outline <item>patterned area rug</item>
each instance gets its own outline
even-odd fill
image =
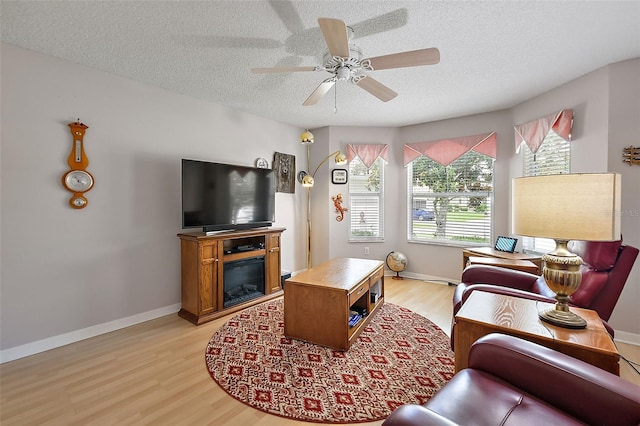
[[[206,363],[211,376],[225,391],[238,400],[259,410],[283,417],[310,422],[339,423],[367,422],[384,419],[398,406],[409,403],[423,404],[454,375],[454,361],[448,338],[444,332],[429,320],[407,309],[386,302],[347,352],[340,351],[284,337],[283,300],[279,299],[249,308],[230,320],[212,336],[206,350]]]

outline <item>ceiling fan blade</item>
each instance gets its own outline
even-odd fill
[[[315,71],[317,67],[306,66],[308,67],[282,67],[260,68],[251,68],[252,73],[257,74],[283,73],[296,72]]]
[[[374,96],[378,98],[384,102],[390,101],[398,95],[396,92],[374,79],[368,76],[366,76],[360,80],[355,84],[367,91]]]
[[[437,64],[440,60],[440,51],[436,48],[428,48],[411,51],[403,52],[392,54],[369,58],[371,65],[374,70],[378,70],[428,65]]]
[[[375,34],[399,28],[406,25],[408,21],[408,12],[406,8],[401,8],[388,13],[353,24],[348,25],[354,30],[354,38],[363,38]]]
[[[336,56],[346,58],[350,57],[346,26],[344,22],[340,20],[331,18],[318,18],[318,22],[329,50],[332,56]]]
[[[303,105],[306,106],[314,105],[332,88],[335,83],[335,79],[327,79],[320,84],[309,96],[304,102]]]

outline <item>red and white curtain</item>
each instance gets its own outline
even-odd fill
[[[527,144],[531,151],[535,154],[543,142],[546,136],[552,131],[569,143],[571,140],[571,134],[573,119],[573,109],[565,109],[557,113],[522,124],[514,126],[515,136],[515,141],[516,153],[518,153],[523,142]]]
[[[369,170],[378,157],[382,158],[388,164],[388,154],[387,152],[388,144],[347,144],[347,156],[349,164],[354,158],[358,157]]]
[[[466,153],[471,150],[491,157],[496,159],[497,141],[497,137],[495,132],[490,133],[430,141],[406,144],[404,146],[404,166],[406,166],[415,159],[423,155],[445,166],[451,163]]]

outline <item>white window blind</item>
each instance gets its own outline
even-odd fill
[[[492,232],[493,172],[494,160],[490,157],[473,151],[469,151],[446,167],[424,156],[418,158],[410,163],[407,168],[408,185],[408,241],[428,241],[462,245],[490,243]]]
[[[558,174],[566,174],[570,173],[570,143],[557,135],[551,131],[545,138],[543,142],[535,154],[531,150],[525,143],[521,148],[523,159],[523,177]],[[555,248],[555,243],[553,240],[544,238],[524,237],[522,239],[523,249],[529,252],[540,253],[547,253]]]
[[[368,170],[360,159],[356,157],[349,164],[349,216],[350,220],[349,235],[349,241],[380,241],[384,239],[384,162],[379,156]]]

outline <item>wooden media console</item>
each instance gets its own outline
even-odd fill
[[[282,295],[281,280],[280,237],[285,228],[260,228],[247,230],[223,232],[208,236],[203,232],[177,235],[181,241],[181,275],[182,303],[178,315],[198,325],[253,305]],[[232,288],[225,288],[225,284],[235,286]]]

